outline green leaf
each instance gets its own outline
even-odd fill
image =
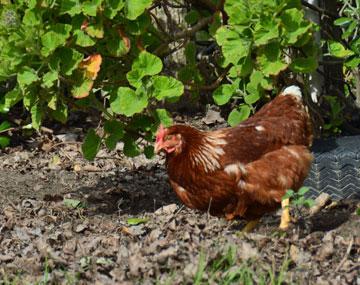
[[[143,76],[148,75],[155,75],[159,73],[162,70],[163,66],[162,62],[160,58],[148,52],[144,51],[142,51],[139,55],[134,61],[132,65],[132,70],[136,70],[142,72]]]
[[[65,44],[67,39],[70,35],[70,32],[72,28],[72,26],[68,24],[63,24],[57,23],[51,27],[49,32],[45,33],[41,38],[41,40],[43,47],[41,50],[42,55],[46,57],[52,53],[57,47]]]
[[[4,131],[10,128],[11,128],[11,124],[7,121],[3,121],[0,125],[0,131]]]
[[[129,157],[134,157],[139,155],[140,153],[140,151],[135,141],[130,136],[126,136],[124,140],[124,147],[123,151],[126,156]]]
[[[195,24],[198,20],[200,16],[199,12],[197,11],[198,10],[192,9],[185,15],[185,18],[184,18],[186,22],[190,25],[191,25]]]
[[[91,1],[86,1],[82,3],[82,10],[84,14],[85,15],[92,16],[96,16],[97,14],[97,10],[98,10],[100,5],[101,5],[102,0],[89,0]]]
[[[314,204],[315,206],[315,201],[312,199],[305,199],[303,203],[306,208],[311,208]]]
[[[167,111],[168,110],[162,109],[156,109],[155,111],[155,115],[157,119],[164,127],[168,127],[172,125],[173,124],[173,120],[172,119]]]
[[[238,108],[240,109],[235,109],[231,111],[228,118],[228,122],[230,126],[235,126],[237,125],[249,117],[251,111],[249,106],[247,105],[243,105]]]
[[[271,43],[264,47],[257,59],[262,71],[265,76],[274,75],[278,75],[279,73],[287,68],[287,64],[282,61],[281,56],[281,51],[280,44],[276,42],[272,43]]]
[[[82,203],[80,200],[65,198],[63,199],[63,203],[66,207],[74,209],[80,207],[81,207]]]
[[[85,28],[86,33],[90,36],[95,38],[102,39],[104,36],[104,31],[103,22],[102,18],[96,18],[96,22],[91,24]]]
[[[274,20],[273,16],[268,15],[270,16],[263,16],[259,22],[255,25],[254,32],[254,37],[255,45],[257,46],[264,45],[270,42],[270,41],[279,37],[279,23]]]
[[[232,84],[222,84],[224,85],[220,85],[213,93],[213,98],[216,104],[220,106],[225,104],[228,103],[231,98],[236,91],[236,86]]]
[[[61,3],[60,10],[60,14],[67,14],[71,16],[82,13],[81,12],[81,5],[79,2],[79,0],[62,0]]]
[[[59,74],[58,73],[57,71],[50,71],[43,75],[42,80],[42,87],[47,88],[51,88],[58,79]]]
[[[238,65],[233,66],[229,71],[229,76],[232,78],[241,77],[245,77],[252,73],[254,67],[253,62],[253,61],[250,55],[247,56],[247,57],[240,59]]]
[[[153,158],[155,154],[154,151],[154,147],[152,146],[145,146],[144,149],[144,154],[147,159],[149,159]]]
[[[302,187],[298,190],[297,194],[301,196],[302,196],[308,192],[309,191],[311,190],[307,187]]]
[[[329,44],[329,51],[332,56],[340,58],[344,58],[350,56],[354,54],[354,52],[345,48],[340,42],[330,41]]]
[[[108,149],[112,150],[115,149],[117,142],[121,140],[124,136],[124,131],[123,126],[124,125],[119,122],[114,120],[110,121],[106,121],[104,125],[104,129],[105,131],[108,135],[105,140],[105,143]]]
[[[127,220],[127,224],[130,225],[137,225],[145,223],[149,221],[149,219],[147,218],[128,218]]]
[[[76,50],[71,48],[64,47],[59,49],[58,49],[55,54],[56,58],[60,60],[60,64],[61,72],[66,75],[71,75],[76,68],[77,70],[77,68],[79,64],[83,59],[84,58],[83,54],[82,54]]]
[[[41,107],[37,104],[35,105],[33,105],[30,110],[32,123],[32,127],[37,130],[41,129],[40,128],[42,117],[42,112]]]
[[[287,198],[292,198],[294,196],[295,192],[293,190],[289,189],[282,198],[282,200],[289,199]]]
[[[101,138],[96,134],[95,130],[91,128],[88,132],[82,145],[82,152],[84,156],[87,160],[93,160],[96,156],[96,155],[99,150],[101,142]]]
[[[64,103],[60,101],[61,102],[57,102],[57,104],[55,110],[51,110],[51,116],[56,120],[64,124],[66,123],[68,116],[68,106]]]
[[[171,77],[159,75],[153,77],[153,86],[154,88],[153,95],[157,100],[168,99],[173,100],[178,98],[183,94],[184,90],[184,86],[181,82],[176,79],[172,77]]]
[[[346,17],[343,17],[339,18],[334,21],[334,25],[339,26],[345,26],[351,23],[354,20],[351,18]]]
[[[127,19],[134,20],[139,16],[152,4],[152,0],[125,0],[125,15]]]
[[[19,84],[22,89],[25,87],[38,80],[39,78],[35,70],[29,67],[23,67],[19,72],[17,75],[17,80]]]
[[[223,54],[226,60],[226,63],[231,63],[235,65],[238,64],[239,60],[245,57],[249,54],[251,46],[251,41],[247,40],[243,35],[242,38],[238,32],[227,27],[223,26],[218,29],[215,36],[217,43],[221,46]]]
[[[39,10],[37,9],[26,9],[25,12],[23,19],[23,21],[24,25],[29,26],[36,26],[41,24],[42,22],[41,14]]]
[[[358,26],[359,26],[359,23],[358,22],[354,20],[354,21],[351,22],[351,23],[344,32],[341,37],[342,39],[346,39],[350,37]]]
[[[96,42],[96,40],[86,34],[84,31],[80,30],[75,30],[73,34],[75,40],[75,44],[82,47],[86,47],[93,46]]]
[[[307,57],[309,58],[295,58],[292,62],[290,66],[289,66],[291,70],[295,71],[293,72],[309,73],[315,71],[318,65],[318,62],[316,58],[312,57]]]
[[[161,59],[154,55],[145,51],[142,51],[137,58],[133,62],[131,71],[128,72],[126,76],[130,84],[138,89],[141,85],[141,79],[146,76],[152,75],[156,75],[157,74],[162,70],[163,66]]]
[[[356,211],[357,215],[360,216],[360,209],[359,207]]]
[[[74,72],[76,80],[75,82],[76,82],[72,87],[72,88],[71,92],[73,97],[79,99],[87,97],[90,93],[92,89],[93,85],[93,80],[90,79],[81,74],[79,74],[76,72]]]
[[[148,99],[146,94],[140,87],[136,92],[128,87],[119,87],[116,92],[111,95],[110,102],[110,106],[112,111],[117,114],[121,114],[130,117],[136,113],[140,113],[143,109],[147,107],[148,103]]]
[[[5,136],[0,136],[0,148],[4,148],[10,144],[10,138],[9,138]]]
[[[17,87],[5,94],[4,108],[8,111],[9,111],[11,107],[12,107],[22,99],[22,94],[21,89]]]
[[[356,56],[346,60],[344,64],[346,67],[351,68],[352,68],[352,69],[357,67],[360,66],[360,57],[358,57]]]
[[[303,13],[301,10],[294,8],[286,10],[285,10],[281,16],[281,17],[283,24],[284,31],[282,37],[285,42],[286,45],[292,45],[296,43],[300,37],[307,33],[311,28],[312,24],[304,19]]]
[[[127,38],[123,37],[123,38],[116,34],[116,35],[113,36],[108,38],[106,45],[109,52],[112,56],[119,57],[126,55],[129,52],[130,48],[130,40]]]
[[[105,0],[105,4],[104,15],[110,19],[113,19],[117,14],[119,12],[124,8],[125,4],[124,0]]]
[[[227,14],[229,17],[229,24],[235,25],[236,24],[241,25],[245,25],[249,23],[251,19],[251,8],[248,1],[246,0],[228,0],[226,1],[225,2],[224,9]]]

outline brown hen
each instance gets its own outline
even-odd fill
[[[301,90],[296,86],[290,86],[251,117],[237,126],[213,131],[201,131],[186,125],[175,125],[168,128],[159,127],[156,138],[155,151],[165,150],[166,154],[166,164],[170,182],[179,199],[188,207],[209,212],[214,215],[224,215],[228,220],[239,216],[250,221],[244,231],[250,231],[263,214],[276,210],[282,203],[283,209],[280,228],[286,229],[290,221],[288,206],[289,200],[281,201],[288,188],[296,191],[300,188],[310,168],[312,156],[308,148],[312,142],[312,130],[310,120],[302,101]]]

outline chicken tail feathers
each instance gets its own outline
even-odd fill
[[[290,85],[292,86],[287,87],[282,91],[281,95],[284,96],[290,95],[295,97],[299,100],[302,100],[302,94],[301,90],[298,86],[294,85]]]

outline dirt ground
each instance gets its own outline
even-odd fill
[[[143,157],[128,159],[121,156],[121,144],[116,152],[109,152],[102,150],[95,161],[90,163],[83,159],[79,150],[79,144],[71,142],[76,135],[67,134],[52,141],[34,140],[0,153],[0,280],[0,284],[317,284],[360,284],[360,217],[355,214],[360,201],[342,201],[332,203],[314,216],[300,219],[286,233],[278,232],[279,213],[266,216],[251,234],[239,234],[244,221],[231,222],[186,208],[179,202],[169,186],[162,159],[147,160]]]

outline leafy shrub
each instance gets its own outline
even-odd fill
[[[214,101],[219,105],[223,105],[232,100],[241,100],[229,115],[228,121],[230,125],[235,125],[248,117],[258,101],[265,95],[265,91],[277,90],[276,81],[281,72],[290,71],[297,73],[308,73],[314,71],[317,66],[317,49],[312,38],[315,25],[304,19],[300,1],[283,1],[271,0],[267,1],[235,0],[227,0],[224,8],[229,17],[228,25],[221,26],[217,31],[215,37],[222,50],[224,66],[231,65],[229,73],[230,84],[223,84],[213,93]]]
[[[46,116],[65,124],[70,108],[95,108],[101,110],[106,118],[104,135],[100,137],[93,129],[89,131],[83,147],[85,157],[91,160],[95,156],[102,138],[110,149],[114,148],[117,141],[123,139],[125,143],[125,153],[130,156],[138,154],[139,150],[135,142],[141,133],[155,130],[153,123],[161,121],[167,125],[170,120],[165,110],[155,108],[155,102],[161,100],[176,101],[182,93],[184,88],[181,82],[172,77],[159,75],[163,68],[161,59],[146,50],[154,50],[158,43],[158,39],[150,29],[153,29],[149,14],[143,12],[153,4],[151,0],[138,1],[132,0],[121,1],[103,0],[84,1],[74,0],[50,1],[19,1],[14,4],[2,5],[0,12],[0,82],[16,76],[17,85],[1,98],[0,109],[3,114],[20,101],[30,113],[32,127],[38,131]],[[144,139],[151,142],[151,135],[146,135]],[[151,156],[151,148],[146,147],[147,153]]]
[[[19,0],[12,2],[5,0],[0,3],[0,83],[12,80],[17,84],[3,96],[0,92],[0,113],[6,114],[16,104],[22,104],[29,113],[29,119],[24,126],[30,125],[37,131],[47,117],[65,124],[71,110],[94,108],[102,112],[103,129],[89,129],[82,148],[85,158],[93,159],[103,142],[110,149],[114,149],[118,141],[124,141],[124,155],[135,156],[143,152],[149,157],[153,156],[152,141],[159,122],[168,125],[173,122],[166,109],[161,107],[163,102],[175,103],[185,91],[197,96],[203,91],[213,91],[212,97],[216,104],[231,108],[227,123],[234,125],[247,118],[263,101],[270,100],[268,94],[275,95],[288,79],[306,75],[317,68],[318,47],[312,39],[316,26],[305,19],[300,0],[268,0],[264,1],[246,0],[206,1],[201,4],[185,0],[176,2],[143,0]],[[213,45],[219,52],[206,63],[210,74],[206,74],[200,66],[199,55]],[[168,62],[172,53],[181,49],[185,60],[174,69]],[[175,28],[169,8],[187,11]],[[207,76],[214,80],[209,85]]]

